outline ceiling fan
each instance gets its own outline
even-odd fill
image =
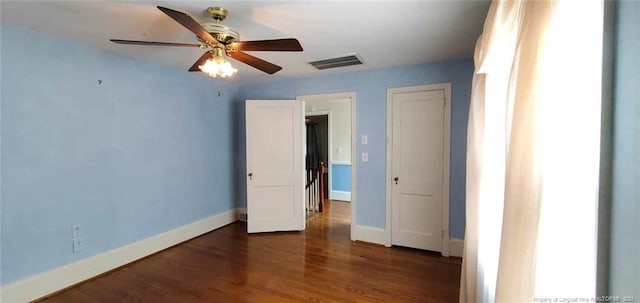
[[[199,43],[195,44],[160,42],[110,39],[113,43],[124,44],[159,46],[194,47],[208,50],[189,68],[189,72],[203,71],[214,77],[219,76],[223,77],[232,75],[237,71],[226,61],[225,57],[230,57],[269,74],[273,74],[279,71],[282,67],[245,53],[244,51],[292,51],[299,52],[304,50],[297,39],[291,38],[283,39],[248,41],[239,41],[239,33],[234,29],[224,26],[220,22],[227,17],[229,11],[220,7],[209,7],[207,10],[215,22],[201,24],[185,13],[157,5],[158,9],[195,34]]]

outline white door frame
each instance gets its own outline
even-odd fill
[[[315,94],[316,95],[300,95],[296,97],[297,100],[306,101],[328,101],[338,99],[351,99],[351,202],[350,200],[351,208],[350,237],[351,241],[354,241],[356,221],[356,168],[357,164],[356,153],[356,92],[343,92],[341,93]]]
[[[392,184],[392,154],[393,114],[393,95],[397,93],[402,93],[426,91],[443,90],[445,99],[444,120],[444,147],[443,184],[442,219],[442,245],[441,254],[448,257],[450,253],[449,243],[450,239],[449,230],[449,195],[450,161],[451,96],[451,83],[436,84],[394,88],[387,89],[387,139],[386,162],[386,217],[385,232],[387,241],[386,246],[391,246],[392,240],[391,226],[392,218],[391,190]]]
[[[320,111],[306,112],[305,108],[305,116],[318,116],[327,115],[327,119],[328,127],[327,125],[328,139],[328,146],[327,163],[325,163],[325,167],[328,174],[328,190],[329,190],[328,194],[330,199],[330,194],[332,190],[332,175],[331,170],[332,156],[331,158],[332,152],[332,122],[331,111]]]

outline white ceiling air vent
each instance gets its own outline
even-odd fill
[[[360,65],[365,63],[363,61],[358,54],[351,54],[345,56],[327,59],[309,62],[314,67],[319,70],[342,67],[356,65]]]

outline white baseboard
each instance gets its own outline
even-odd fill
[[[389,246],[391,245],[388,242],[389,237],[386,233],[385,229],[381,228],[377,228],[358,225],[356,225],[354,231],[355,235],[351,238],[356,241],[361,241]]]
[[[28,302],[45,296],[124,265],[216,229],[237,221],[237,210],[233,209],[174,229],[164,233],[141,240],[55,269],[3,286],[0,290],[0,302],[9,303]]]
[[[329,198],[333,200],[347,201],[351,201],[351,192],[341,191],[335,191],[331,190],[329,194]]]
[[[450,238],[449,243],[450,243],[449,248],[450,246],[450,256],[459,257],[463,257],[464,241],[463,239],[454,238]]]
[[[389,236],[383,228],[376,228],[364,226],[356,225],[354,229],[352,240],[356,241],[360,241],[378,244],[383,245],[390,247],[391,245]],[[452,238],[449,241],[449,256],[458,257],[463,257],[464,239]]]

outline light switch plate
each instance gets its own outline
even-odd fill
[[[366,135],[362,135],[361,138],[361,144],[365,145],[368,144],[368,136]]]
[[[368,153],[362,153],[362,162],[368,162]]]

